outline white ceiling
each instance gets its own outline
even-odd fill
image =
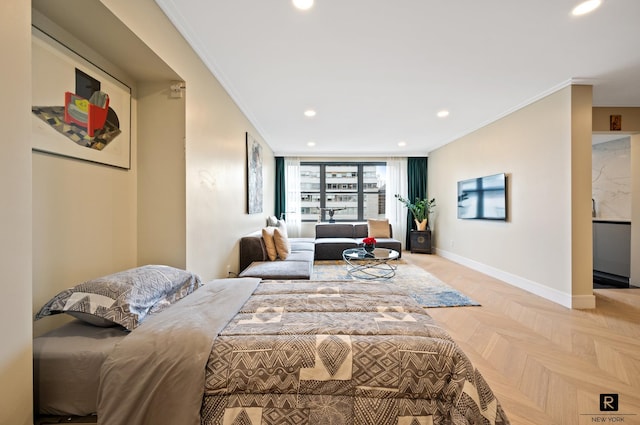
[[[590,15],[575,17],[569,14],[578,0],[319,0],[309,11],[296,10],[288,0],[155,0],[239,105],[277,155],[348,156],[423,155],[572,82],[594,84],[594,106],[640,106],[640,0],[603,0],[602,6]],[[441,108],[451,112],[444,120],[435,115]],[[303,112],[310,108],[317,111],[315,118],[304,117]],[[306,146],[312,140],[317,146]]]

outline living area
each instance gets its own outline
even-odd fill
[[[50,294],[97,275],[153,261],[195,270],[205,278],[228,276],[228,271],[239,271],[239,240],[248,233],[264,227],[268,215],[276,214],[275,191],[277,151],[273,150],[154,2],[129,3],[106,0],[102,2],[76,2],[58,9],[68,12],[65,20],[51,12],[38,15],[39,2],[34,1],[34,23],[42,26],[134,88],[131,155],[132,169],[124,170],[32,151],[23,141],[30,139],[30,128],[21,131],[10,129],[7,165],[23,167],[7,181],[19,202],[10,202],[20,218],[6,221],[8,230],[17,229],[18,236],[6,240],[7,265],[25,279],[7,283],[5,293],[18,303],[9,307],[6,323],[20,323],[19,329],[31,328],[32,314],[23,307],[27,303],[38,309]],[[485,306],[503,304],[506,310],[499,319],[492,310],[455,312],[440,310],[433,314],[457,327],[456,339],[471,339],[469,319],[484,337],[517,314],[522,322],[507,335],[493,334],[482,358],[501,351],[515,334],[528,335],[534,322],[543,342],[564,340],[572,331],[557,328],[547,314],[569,320],[589,314],[563,309],[574,301],[591,297],[588,244],[579,238],[590,233],[589,190],[584,190],[591,170],[580,150],[592,131],[603,131],[602,118],[619,112],[607,110],[591,122],[593,103],[584,86],[569,84],[492,124],[429,154],[429,194],[438,198],[439,207],[434,217],[434,247],[440,256],[412,255],[403,250],[403,260],[417,261],[461,287],[459,276],[470,276],[463,284]],[[455,182],[459,180],[502,170],[512,173],[512,222],[470,223],[456,220]],[[246,131],[255,135],[263,145],[265,190],[262,214],[246,214],[244,194],[246,190]],[[95,27],[108,28],[111,40],[127,35],[119,47],[141,47],[129,37],[144,39],[143,52],[122,51],[119,58],[106,46],[86,44]],[[29,336],[10,339],[8,344],[27,356],[26,378],[8,379],[5,393],[30,384]],[[9,56],[26,65],[17,74],[22,98],[29,82],[31,65],[22,52]],[[173,80],[188,81],[188,97],[170,97]],[[28,29],[16,21],[6,30],[28,43]],[[300,236],[313,237],[317,221],[302,222]],[[522,403],[522,423],[533,417],[562,421],[530,413],[531,403]],[[622,110],[624,130],[637,133],[640,127]],[[566,358],[563,342],[554,357],[567,361],[563,370],[573,370],[573,359]],[[72,26],[88,20],[72,18],[76,15],[91,16],[91,28],[80,31]],[[23,101],[8,97],[7,111],[22,110]],[[547,304],[512,286],[525,288],[555,302]],[[139,58],[142,70],[127,67],[131,57]],[[446,258],[487,273],[472,273]],[[486,279],[486,275],[498,276],[510,286]],[[615,315],[611,297],[602,303]],[[42,333],[44,322],[34,325],[34,334]],[[534,313],[523,309],[533,304],[541,306]],[[156,71],[163,71],[161,82],[153,78]],[[102,22],[105,12],[112,18]],[[311,158],[325,160],[323,154]],[[394,238],[400,234],[394,225]]]
[[[289,238],[286,222],[269,217],[269,226],[240,238],[240,277],[256,277],[279,280],[294,279],[311,279],[315,261],[338,260],[346,260],[345,253],[350,250],[361,250],[363,259],[381,259],[384,251],[385,259],[389,259],[389,253],[393,253],[393,259],[401,258],[402,242],[393,238],[392,227],[388,220],[369,219],[366,223],[333,223],[316,225],[315,238]],[[366,244],[371,245],[370,251],[366,250]]]

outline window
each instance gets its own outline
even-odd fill
[[[300,164],[301,206],[302,221],[328,221],[332,218],[336,221],[362,221],[372,218],[385,218],[386,163],[305,162]],[[333,209],[333,218],[329,213]]]

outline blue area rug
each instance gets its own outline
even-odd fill
[[[431,308],[438,307],[479,306],[481,305],[477,302],[456,290],[421,268],[398,260],[395,264],[397,265],[396,276],[384,282],[401,287],[422,306]],[[343,261],[315,261],[311,280],[349,280],[354,279],[347,272],[346,266]]]

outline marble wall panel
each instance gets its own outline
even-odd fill
[[[592,193],[595,204],[597,218],[616,220],[631,220],[631,173],[630,138],[626,137],[621,139],[593,145],[592,168]]]

